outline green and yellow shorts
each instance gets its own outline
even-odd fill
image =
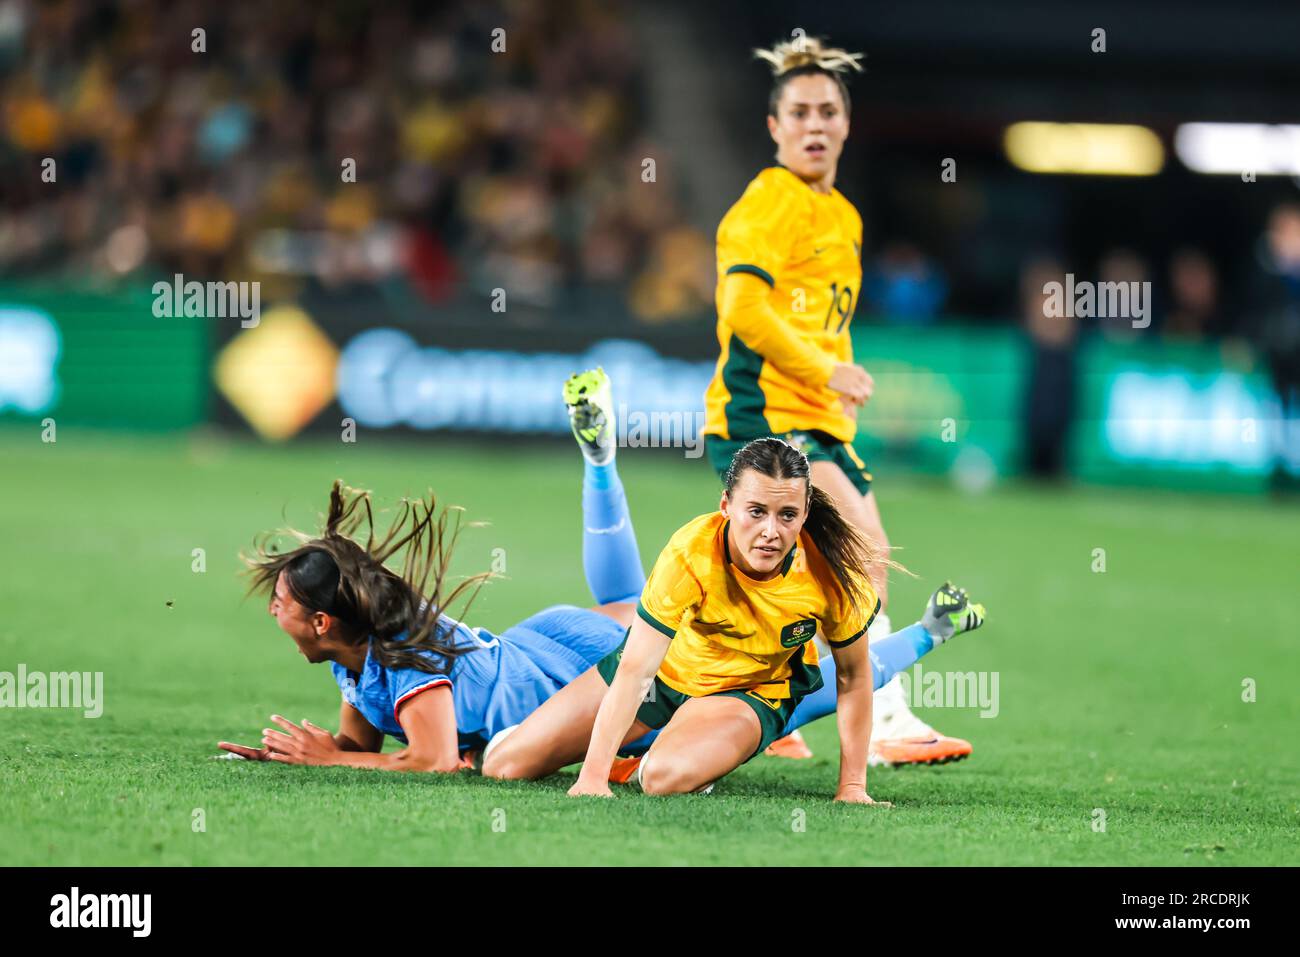
[[[770,699],[751,689],[739,689],[717,692],[712,696],[737,697],[754,710],[761,727],[760,742],[750,758],[760,753],[785,734],[785,728],[799,703],[806,695],[818,690],[824,685],[820,669],[805,664],[800,653],[796,659],[791,661],[790,697],[785,699]],[[677,710],[692,696],[671,688],[656,674],[654,681],[636,714],[636,719],[653,729],[660,729],[667,724]],[[622,643],[597,663],[597,670],[607,685],[611,684],[618,667],[626,641],[626,635]]]
[[[823,431],[794,430],[790,432],[774,435],[800,449],[811,462],[828,461],[837,464],[861,494],[865,495],[870,491],[872,476],[867,466],[849,443],[845,443]],[[705,436],[705,447],[710,463],[720,477],[724,477],[736,452],[758,436],[745,439],[724,439],[711,434]]]

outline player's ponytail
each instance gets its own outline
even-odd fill
[[[774,83],[769,98],[769,115],[778,116],[778,106],[783,89],[792,78],[803,75],[820,74],[830,77],[839,88],[845,112],[850,112],[850,95],[843,76],[850,71],[862,72],[860,61],[865,55],[825,46],[820,38],[800,36],[777,44],[771,49],[754,49],[754,57],[767,62],[773,71]]]
[[[770,437],[752,441],[736,452],[724,477],[724,486],[729,498],[740,476],[750,468],[771,479],[805,479],[808,488],[807,515],[803,527],[827,563],[853,607],[859,611],[866,610],[869,569],[876,564],[900,568],[885,556],[879,546],[845,519],[829,495],[811,484],[809,461],[804,453],[781,439]]]
[[[447,673],[454,658],[471,649],[453,644],[454,626],[441,615],[461,602],[462,615],[480,586],[492,577],[490,573],[468,576],[449,589],[448,571],[454,546],[461,530],[460,510],[439,509],[431,493],[427,499],[403,500],[397,517],[382,537],[377,537],[369,492],[350,489],[337,480],[333,485],[324,529],[318,538],[287,530],[301,545],[281,554],[275,546],[276,532],[258,539],[253,556],[245,556],[252,591],[273,591],[282,572],[289,592],[303,607],[335,616],[358,645],[373,639],[371,652],[385,668],[413,668],[435,674]],[[386,566],[387,560],[400,552],[404,555],[400,574]],[[366,530],[364,545],[358,538],[363,524]]]
[[[844,518],[829,495],[809,482],[808,514],[804,524],[804,529],[828,563],[856,610],[863,611],[867,598],[865,584],[869,581],[868,569],[883,558],[881,550],[871,538],[861,533]]]

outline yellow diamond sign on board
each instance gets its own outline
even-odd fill
[[[296,434],[334,398],[339,350],[300,307],[287,305],[276,307],[262,314],[260,323],[232,339],[218,355],[214,370],[215,383],[219,391],[244,417],[259,435],[270,440],[284,440]]]

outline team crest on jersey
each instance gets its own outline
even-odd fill
[[[786,626],[781,630],[780,640],[783,647],[795,647],[811,639],[816,631],[817,625],[815,619],[803,619]]]

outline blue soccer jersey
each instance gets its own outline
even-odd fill
[[[520,723],[544,701],[616,648],[626,631],[606,615],[573,606],[559,605],[547,609],[497,635],[442,616],[449,642],[470,650],[453,659],[447,674],[434,674],[413,668],[392,669],[382,666],[374,656],[373,644],[359,675],[334,662],[330,667],[345,700],[379,730],[407,743],[397,716],[401,704],[424,691],[446,684],[451,687],[461,749],[482,746],[498,731]]]

